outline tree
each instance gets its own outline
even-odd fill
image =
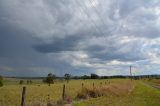
[[[4,77],[0,76],[0,87],[4,86],[3,85],[3,78]]]
[[[30,80],[29,83],[32,84],[32,80]]]
[[[4,77],[0,76],[0,80],[3,80],[3,78]]]
[[[56,75],[55,75],[51,73],[50,72],[46,78],[45,82],[49,84],[50,87],[50,84],[54,83],[55,78],[56,80]]]
[[[91,74],[91,79],[98,79],[100,77],[96,74],[91,73],[93,74]]]
[[[28,85],[30,83],[28,79],[27,82]]]
[[[0,87],[4,86],[3,85],[3,81],[1,79],[0,81]]]
[[[85,75],[81,77],[81,78],[85,80],[86,79],[90,79],[90,76]]]
[[[64,77],[67,82],[68,83],[71,77],[71,75],[67,73],[64,75]]]
[[[24,81],[22,80],[20,80],[19,84],[22,85]]]

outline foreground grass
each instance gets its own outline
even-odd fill
[[[29,85],[19,85],[17,82],[19,81],[13,82],[15,83],[7,81],[7,84],[0,88],[0,106],[20,106],[21,98],[22,87],[25,86],[26,86],[27,90],[26,91],[26,104],[27,106],[31,106],[41,104],[41,106],[45,106],[49,101],[51,102],[55,102],[61,99],[62,97],[62,89],[64,82],[66,85],[66,94],[70,99],[74,100],[79,90],[80,91],[82,88],[82,82],[84,85],[84,87],[92,88],[93,86],[93,81],[95,86],[95,87],[99,87],[101,82],[102,82],[102,84],[109,84],[107,83],[116,84],[114,85],[128,81],[124,79],[114,79],[112,80],[72,80],[67,84],[66,82],[62,81],[58,81],[50,86],[49,86],[46,84],[40,83],[42,84],[38,83],[36,84],[33,80],[33,84]]]
[[[131,84],[131,81],[126,79],[113,79],[111,80],[72,80],[67,84],[66,82],[62,81],[58,81],[50,86],[46,84],[34,82],[30,85],[22,85],[6,82],[8,83],[4,86],[0,88],[0,106],[20,106],[21,96],[22,87],[25,86],[27,87],[26,98],[26,106],[36,106],[40,105],[41,106],[45,106],[49,102],[55,102],[61,99],[62,97],[62,89],[64,82],[66,85],[66,94],[72,101],[73,99],[73,105],[76,106],[109,106],[107,105],[116,106],[160,106],[160,101],[159,103],[160,97],[160,90],[155,89],[150,86],[145,85],[143,82],[139,81],[133,81]],[[101,89],[105,90],[106,95],[96,98],[89,98],[86,100],[76,100],[75,97],[76,97],[78,92],[82,90],[82,82],[86,88],[93,89],[93,81],[94,83],[94,87],[101,90]]]
[[[131,93],[124,95],[108,95],[104,97],[96,98],[88,100],[83,102],[73,104],[75,105],[73,106],[109,106],[107,105],[112,106],[160,106],[160,101],[159,103],[160,97],[160,91],[156,89],[149,86],[147,86],[143,83],[139,81],[136,81],[135,83],[135,87],[133,91]]]

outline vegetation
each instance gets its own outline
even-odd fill
[[[91,73],[93,74],[91,74],[91,79],[98,79],[100,77],[96,74]]]
[[[0,87],[4,86],[3,85],[3,83],[1,79],[0,81]]]
[[[4,77],[0,76],[0,87],[4,86],[3,85],[3,78]]]
[[[160,106],[160,101],[159,103],[160,95],[160,91],[150,86],[146,86],[145,84],[140,81],[136,81],[135,84],[134,88],[131,92],[129,91],[128,93],[124,93],[121,92],[122,90],[118,90],[120,91],[117,93],[121,93],[120,95],[115,93],[114,95],[114,93],[110,94],[107,95],[102,97],[89,99],[85,101],[78,103],[76,103],[72,106],[109,106],[107,105],[116,106]]]
[[[54,85],[49,86],[41,82],[41,80],[32,80],[32,84],[23,83],[23,85],[27,87],[26,96],[26,106],[35,106],[39,105],[41,106],[45,106],[48,104],[54,104],[73,103],[73,106],[108,106],[106,105],[119,106],[159,106],[160,104],[159,100],[160,98],[160,91],[144,83],[145,81],[148,82],[148,79],[142,80],[132,80],[132,81],[128,79],[99,79],[77,80],[70,80],[70,83],[68,83],[67,82],[65,92],[66,99],[65,103],[62,99],[63,84],[65,84],[64,80],[60,80],[56,79],[58,80],[54,80]],[[20,105],[22,89],[22,87],[19,83],[19,79],[8,79],[4,78],[4,86],[0,88],[0,106],[12,106],[10,105],[18,106]],[[159,83],[159,79],[153,79],[149,81],[152,82]],[[26,79],[25,81],[23,78],[23,82],[31,81],[29,80],[31,79]],[[94,82],[94,87],[93,85]]]
[[[152,84],[160,85],[160,79],[149,79],[147,80],[143,80],[146,82]]]
[[[32,80],[27,80],[27,84],[32,84]]]
[[[21,85],[25,82],[23,80],[20,80],[19,84]]]
[[[50,87],[50,84],[53,84],[55,79],[56,79],[56,75],[55,75],[51,73],[50,72],[44,81],[45,82],[49,84]]]
[[[83,78],[81,79],[87,80],[85,79],[90,79],[90,76],[85,75],[81,77]]]
[[[46,106],[49,100],[51,103],[55,103],[61,99],[62,99],[62,90],[64,82],[58,81],[60,80],[56,80],[54,85],[51,85],[49,86],[43,83],[40,84],[39,81],[37,85],[33,80],[33,84],[25,84],[26,88],[27,88],[26,95],[26,105],[28,106],[40,104],[42,106]],[[19,106],[20,104],[22,90],[22,86],[18,85],[18,82],[16,86],[15,82],[13,85],[6,85],[0,88],[0,106],[10,106],[12,105]],[[107,83],[107,80],[70,80],[70,83],[66,84],[66,90],[65,88],[67,99],[68,100],[73,100],[73,102],[76,98],[79,91],[80,92],[82,89],[82,85],[80,84],[84,83],[84,87],[89,88],[87,89],[91,89],[93,88],[92,84],[94,81],[95,87],[101,87],[99,86],[101,82],[102,82],[104,86],[106,81]],[[111,87],[115,85],[119,86],[120,81],[122,83],[124,83],[120,85],[126,85],[124,84],[128,82],[128,80],[113,80],[115,79],[109,81],[113,84],[107,84]]]
[[[113,76],[99,76],[95,74],[91,74],[91,76],[86,75],[82,76],[75,76],[71,78],[74,79],[113,79],[117,78],[122,79],[127,78],[125,79],[131,78],[136,79],[134,80],[145,79],[160,79],[160,75],[144,75],[130,76],[117,75]]]
[[[71,77],[71,75],[67,73],[64,75],[64,77],[67,82],[68,83]]]
[[[4,77],[0,76],[0,80],[3,80],[3,78]]]

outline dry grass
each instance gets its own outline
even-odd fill
[[[79,91],[76,98],[81,99],[83,99],[94,98],[103,96],[108,95],[120,96],[128,94],[133,90],[134,86],[133,87],[133,82],[129,81],[122,81],[121,83],[117,82],[118,83],[112,83],[105,85],[101,85],[98,87],[92,87],[94,88],[89,87],[85,87],[81,90]]]
[[[108,92],[106,96],[99,97],[97,98],[93,98],[79,102],[74,103],[74,105],[72,106],[160,106],[160,101],[159,103],[160,97],[160,91],[150,86],[146,86],[146,84],[145,84],[140,81],[134,81],[134,86],[133,86],[129,84],[131,83],[127,82],[126,83],[126,85],[122,85],[121,84],[124,84],[125,82],[122,82],[120,85],[119,87],[118,84],[116,86],[107,88],[108,90]],[[132,93],[131,91],[132,89]],[[128,84],[128,87],[127,85]],[[109,93],[111,94],[108,94]]]
[[[149,80],[148,81],[148,82],[160,85],[160,79],[151,79]]]
[[[94,81],[94,86],[96,89],[96,92],[100,92],[99,93],[95,95],[97,96],[104,95],[104,93],[108,94],[119,95],[129,91],[132,86],[131,85],[133,84],[130,84],[130,80],[120,79],[115,79],[111,80],[71,80],[68,84],[65,82],[57,82],[54,84],[50,86],[49,86],[45,84],[35,84],[34,81],[32,85],[15,85],[9,84],[11,85],[6,85],[0,88],[0,106],[20,106],[21,96],[22,87],[25,86],[26,86],[27,89],[26,94],[26,105],[29,106],[45,106],[50,102],[54,104],[62,98],[62,92],[63,84],[66,83],[66,91],[67,99],[72,100],[74,100],[76,97],[78,92],[82,90],[82,83],[84,84],[84,88],[88,88],[91,95],[95,93],[92,93],[95,92],[94,90],[92,91],[93,87],[93,83]],[[104,91],[106,92],[101,92]],[[91,93],[90,91],[91,89]]]

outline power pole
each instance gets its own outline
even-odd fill
[[[130,75],[132,81],[132,66],[130,64]]]

